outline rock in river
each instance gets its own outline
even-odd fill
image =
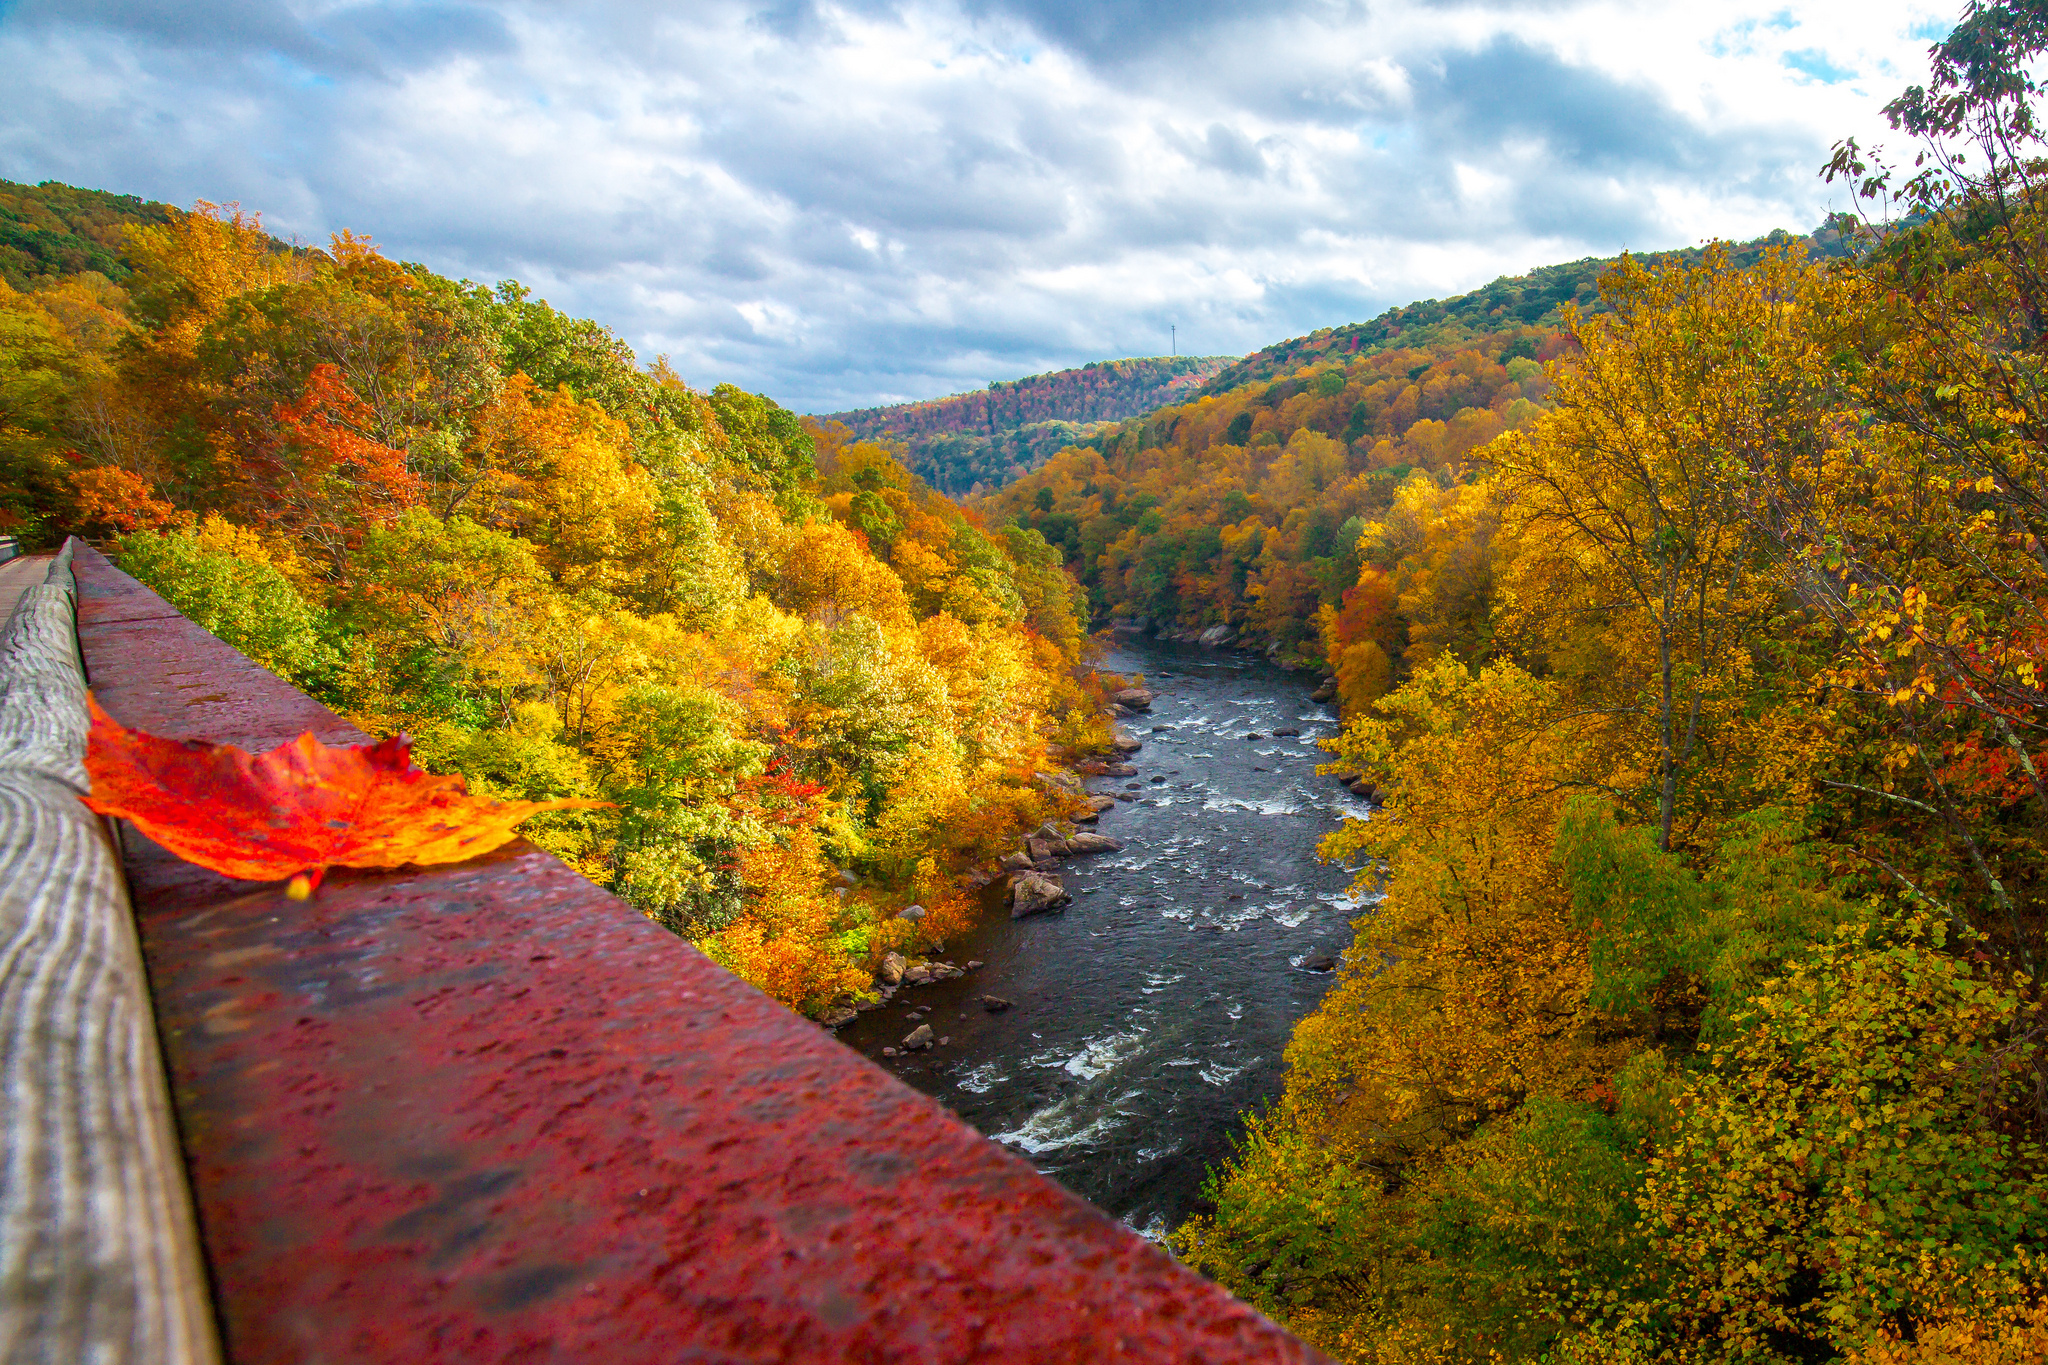
[[[1003,1012],[1010,1008],[1011,1002],[1003,998],[991,995],[985,995],[980,998],[980,1003],[987,1012],[993,1014]]]
[[[916,1051],[932,1046],[934,1038],[933,1032],[928,1024],[921,1024],[904,1038],[901,1045],[905,1050]]]
[[[1019,919],[1054,909],[1071,903],[1072,897],[1058,882],[1035,873],[1024,873],[1012,879],[1009,891],[1011,919]]]
[[[1120,851],[1123,847],[1122,841],[1096,833],[1086,831],[1077,833],[1066,841],[1068,853],[1077,855]]]
[[[1153,694],[1146,689],[1133,687],[1117,692],[1113,698],[1115,703],[1135,711],[1148,710],[1153,702]]]

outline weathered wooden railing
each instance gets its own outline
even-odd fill
[[[91,1361],[201,1362],[216,1359],[213,1328],[143,969],[118,852],[102,822],[76,799],[85,789],[85,683],[74,631],[72,554],[68,549],[51,563],[45,582],[24,592],[0,636],[0,1106],[0,1361],[55,1365]]]
[[[749,1361],[1307,1361],[1316,1353],[558,863],[523,842],[461,866],[377,874],[334,873],[306,904],[186,865],[124,830],[125,862],[223,1353],[230,1362]],[[209,1344],[174,1161],[142,1161],[169,1131],[135,973],[110,967],[91,996],[75,968],[23,966],[37,946],[9,928],[0,965],[8,1112],[0,1117],[0,1362],[204,1360]],[[346,723],[194,626],[88,548],[76,548],[77,638],[95,695],[115,717],[149,731],[266,749],[308,729],[330,743],[361,739]],[[55,835],[102,858],[88,892],[109,941],[127,933],[122,887],[99,826],[72,801],[83,722],[76,680],[21,684],[23,730],[61,729],[64,758],[20,764]],[[81,1152],[94,1088],[128,1083],[132,1194],[89,1218],[42,1171],[49,1142]],[[70,1059],[39,1095],[54,1136],[23,1135],[14,1020],[79,1021],[126,1020],[123,1043]],[[63,587],[38,591],[34,631],[45,651],[69,645]],[[72,1302],[102,1314],[91,1352],[60,1335]],[[39,830],[15,837],[4,856],[25,859],[48,842]]]

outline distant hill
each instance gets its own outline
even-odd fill
[[[1560,324],[1563,303],[1575,303],[1583,315],[1602,311],[1597,282],[1620,258],[1591,258],[1538,268],[1520,276],[1502,276],[1483,288],[1444,300],[1425,300],[1388,310],[1370,321],[1329,328],[1270,345],[1218,371],[1199,392],[1218,396],[1250,383],[1263,383],[1322,361],[1366,357],[1394,347],[1443,348],[1523,326],[1552,330]],[[1731,260],[1743,268],[1755,263],[1767,248],[1801,240],[1783,230],[1728,248]],[[1846,253],[1839,234],[1824,228],[1803,239],[1812,255],[1832,257]],[[1700,255],[1699,247],[1638,255],[1643,262],[1690,261]]]
[[[1233,356],[1136,358],[1091,363],[1082,367],[991,384],[987,389],[933,400],[823,415],[821,420],[842,422],[861,438],[895,437],[904,441],[912,468],[934,486],[957,496],[980,486],[995,488],[1042,462],[1052,452],[1093,435],[1098,424],[1119,422],[1190,397],[1234,360]]]
[[[35,280],[93,271],[118,282],[131,273],[120,257],[122,228],[129,224],[153,225],[168,222],[176,209],[134,196],[73,187],[49,181],[33,186],[0,180],[0,278],[17,290],[29,290]]]
[[[1242,643],[1309,665],[1321,666],[1319,611],[1341,607],[1360,576],[1359,539],[1365,527],[1387,519],[1411,474],[1426,470],[1439,490],[1459,488],[1475,451],[1503,431],[1529,426],[1551,399],[1548,363],[1570,350],[1559,311],[1568,300],[1588,314],[1603,311],[1596,281],[1617,263],[1609,257],[1545,267],[1451,299],[1422,301],[1352,324],[1277,343],[1219,370],[1198,392],[1121,423],[1105,423],[982,497],[978,505],[991,522],[1029,525],[1060,551],[1100,618],[1141,618],[1161,631],[1188,637],[1212,625],[1229,625]],[[1753,264],[1767,248],[1797,239],[1779,234],[1725,247],[1735,263]],[[1804,240],[1815,255],[1845,255],[1845,244],[1827,232]],[[1702,253],[1690,250],[1637,259],[1688,260]]]

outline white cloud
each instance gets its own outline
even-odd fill
[[[1375,4],[1298,0],[1256,13],[1206,0],[1002,0],[653,4],[290,4],[26,0],[0,16],[0,176],[68,181],[186,203],[201,197],[263,208],[274,231],[313,240],[344,226],[371,233],[392,253],[477,279],[517,276],[560,306],[602,319],[700,384],[730,379],[811,411],[925,396],[1090,358],[1159,352],[1173,323],[1185,349],[1235,352],[1557,259],[1811,226],[1841,197],[1816,176],[1834,139],[1880,132],[1879,105],[1923,73],[1925,46],[1951,15],[1901,0],[1744,3]]]

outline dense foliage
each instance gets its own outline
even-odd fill
[[[1053,452],[1094,435],[1101,425],[1137,416],[1194,391],[1232,360],[1228,357],[1158,357],[1095,362],[1079,368],[991,383],[986,390],[926,401],[834,414],[824,420],[841,422],[858,437],[901,439],[909,468],[941,490],[956,496],[999,486],[1041,463]]]
[[[564,316],[510,283],[484,289],[394,262],[349,233],[319,251],[287,250],[240,213],[205,206],[127,225],[117,240],[119,283],[91,253],[0,291],[0,525],[34,542],[87,533],[195,620],[376,733],[411,732],[420,761],[502,798],[601,798],[610,808],[540,817],[529,835],[791,1006],[823,1011],[868,989],[880,953],[928,948],[975,913],[961,870],[1069,799],[1041,776],[1051,746],[1085,747],[1107,739],[1070,585],[1055,552],[1027,528],[990,530],[914,478],[885,447],[804,422],[768,399],[722,385],[700,394],[596,324]],[[92,195],[44,186],[41,203],[90,203]],[[929,912],[916,923],[895,916],[913,898]]]
[[[1936,55],[1936,82],[1890,107],[1928,153],[1903,186],[1846,145],[1835,168],[1901,211],[1890,226],[1855,229],[1856,255],[1824,261],[1788,243],[1745,263],[1726,250],[1606,274],[1597,316],[1568,309],[1542,410],[1396,493],[1396,516],[1361,532],[1358,576],[1322,645],[1341,672],[1346,634],[1375,648],[1335,752],[1380,787],[1384,809],[1331,837],[1328,854],[1363,859],[1379,903],[1361,919],[1339,983],[1290,1042],[1286,1088],[1208,1187],[1215,1206],[1175,1234],[1184,1257],[1345,1360],[2015,1362],[2048,1356],[2048,803],[2043,450],[2048,450],[2048,229],[2026,71],[2048,42],[2033,6],[1976,7]],[[1464,614],[1444,612],[1430,581],[1447,573],[1487,585]]]
[[[152,225],[167,222],[172,211],[167,205],[143,201],[139,198],[45,182],[33,187],[0,180],[0,280],[20,291],[30,288],[32,282],[91,270],[118,281],[128,273],[121,256],[123,230],[130,224]]]
[[[993,514],[1036,530],[1061,550],[1100,614],[1148,619],[1162,630],[1193,630],[1220,623],[1280,657],[1318,661],[1341,627],[1321,618],[1343,612],[1347,644],[1359,643],[1364,600],[1393,582],[1360,585],[1361,552],[1404,558],[1417,571],[1423,560],[1404,539],[1436,534],[1442,556],[1428,585],[1402,584],[1436,599],[1434,610],[1459,616],[1482,610],[1486,589],[1456,544],[1490,535],[1490,520],[1472,509],[1456,513],[1458,472],[1476,449],[1505,430],[1532,422],[1552,385],[1543,366],[1569,343],[1565,334],[1515,327],[1426,347],[1396,347],[1358,358],[1317,364],[1275,380],[1161,409],[1087,445],[1068,449],[983,502]],[[1388,545],[1385,554],[1363,548],[1368,527]]]

